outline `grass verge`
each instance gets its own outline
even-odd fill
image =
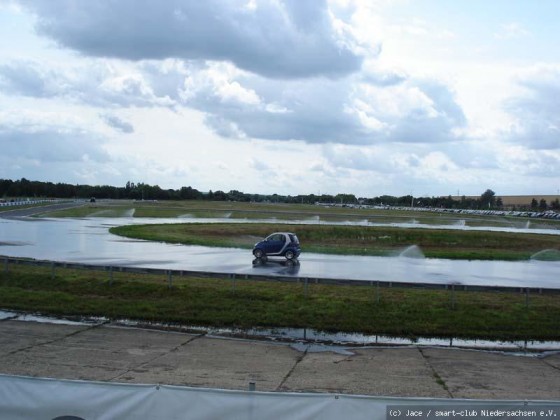
[[[168,288],[167,277],[114,272],[111,285],[107,273],[57,268],[55,279],[51,278],[50,268],[12,265],[8,271],[0,273],[0,308],[63,316],[103,316],[113,319],[123,318],[189,325],[240,327],[304,327],[327,331],[356,332],[368,334],[383,334],[413,337],[425,336],[511,340],[535,339],[542,340],[560,340],[560,302],[557,295],[532,295],[526,308],[525,296],[519,293],[455,291],[455,309],[450,308],[450,292],[442,290],[407,289],[398,287],[377,289],[370,286],[334,286],[310,284],[306,297],[303,284],[238,280],[233,288],[232,280],[175,277],[173,288]]]

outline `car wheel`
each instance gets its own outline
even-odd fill
[[[285,256],[288,260],[292,260],[293,259],[295,255],[293,251],[288,250],[287,252],[286,250]]]
[[[262,250],[260,249],[256,249],[253,251],[253,255],[257,258],[262,258],[264,254]]]

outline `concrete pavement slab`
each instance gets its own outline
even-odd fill
[[[246,390],[250,382],[255,382],[258,391],[326,392],[386,396],[526,400],[560,400],[560,355],[552,354],[545,357],[527,357],[481,351],[422,347],[356,348],[334,353],[334,347],[299,346],[307,351],[294,350],[289,344],[219,338],[175,332],[137,329],[111,326],[66,325],[4,320],[0,322],[0,373],[29,376],[137,383],[155,383]]]
[[[99,380],[107,381],[166,353],[192,338],[185,334],[176,334],[157,331],[144,331],[103,326],[74,329],[73,333],[65,336],[63,334],[69,331],[66,325],[39,324],[28,322],[9,321],[0,323],[0,331],[9,330],[19,327],[27,331],[36,331],[26,324],[38,326],[47,334],[60,337],[56,341],[40,342],[4,357],[2,363],[2,373],[33,376],[52,377],[70,379]]]
[[[65,325],[59,324],[50,328],[44,324],[33,322],[28,322],[4,320],[0,322],[0,356],[2,356],[28,348],[62,339],[74,333],[88,329],[88,326]]]
[[[535,357],[518,356],[510,354],[454,349],[427,348],[422,350],[428,362],[445,383],[454,398],[495,399],[510,399],[523,400],[527,399],[556,400],[560,399],[560,370],[546,363],[543,359]]]
[[[559,370],[560,372],[560,353],[555,353],[557,354],[550,354],[543,358],[543,361],[553,367]]]
[[[273,343],[201,337],[162,357],[147,364],[140,369],[134,369],[116,380],[122,382],[160,383],[181,385],[224,388],[229,389],[248,389],[249,382],[255,382],[258,390],[263,391],[275,391],[297,362],[301,354],[287,346]]]
[[[447,391],[437,383],[432,371],[417,348],[376,348],[371,349],[348,349],[355,355],[349,356],[328,352],[308,353],[297,366],[282,387],[282,391],[296,391],[307,392],[311,391],[390,396],[438,397],[444,398],[449,397]]]

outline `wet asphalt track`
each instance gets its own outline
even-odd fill
[[[560,288],[560,262],[528,261],[515,262],[499,261],[473,261],[396,257],[337,256],[307,253],[303,252],[298,267],[288,267],[282,259],[255,266],[250,250],[178,245],[126,239],[110,234],[107,230],[112,226],[133,223],[186,223],[186,219],[89,218],[85,219],[36,219],[3,216],[0,220],[0,255],[92,264],[120,266],[131,266],[244,274],[254,274],[329,278],[374,281],[409,282],[440,284]]]

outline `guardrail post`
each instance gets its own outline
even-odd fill
[[[168,270],[168,287],[170,290],[173,286],[172,281],[172,271],[170,270]]]
[[[109,266],[109,286],[112,286],[113,284],[113,267],[111,266]]]
[[[308,295],[308,279],[306,276],[304,286],[304,296],[307,297]]]
[[[377,281],[376,284],[376,303],[380,303],[380,288],[379,281]]]
[[[455,285],[452,284],[451,287],[450,291],[451,295],[451,309],[454,310],[455,308]]]
[[[230,275],[230,276],[232,280],[232,292],[235,293],[236,289],[236,277],[235,273],[231,274]]]
[[[525,288],[525,305],[528,310],[529,307],[529,288]]]

